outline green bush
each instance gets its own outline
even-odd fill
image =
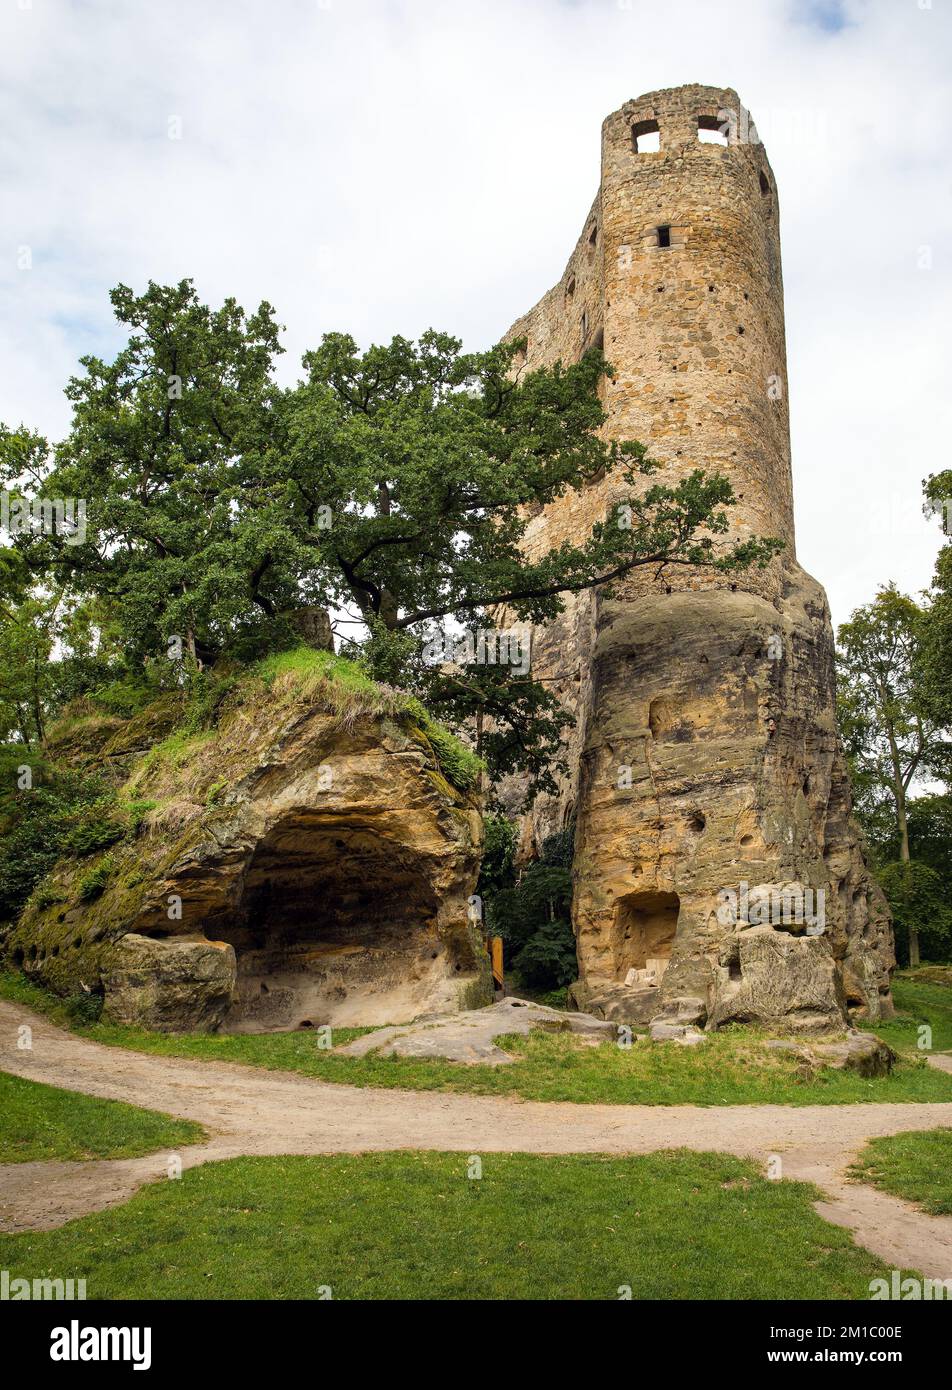
[[[548,991],[569,985],[577,977],[577,961],[574,934],[570,923],[562,918],[542,924],[514,958],[513,967],[518,976],[531,990]]]
[[[138,834],[145,816],[150,811],[156,808],[158,804],[155,800],[134,800],[128,803],[129,831],[132,837]]]
[[[948,902],[946,886],[939,874],[925,863],[912,860],[888,863],[879,871],[879,880],[893,913],[897,952],[902,963],[909,963],[909,929],[918,931],[921,955],[925,959],[942,960],[947,958],[952,937],[952,909]]]
[[[100,1022],[104,1001],[102,993],[95,991],[82,991],[67,998],[64,1002],[65,1011],[71,1022],[81,1026],[87,1026]]]
[[[540,859],[527,865],[516,882],[493,893],[491,889],[492,880],[503,878],[506,858],[505,831],[498,827],[492,831],[493,857],[486,878],[487,921],[490,934],[502,936],[506,961],[525,986],[534,990],[556,990],[569,984],[577,975],[575,944],[571,921],[572,882],[570,869],[575,829],[570,826],[543,842]]]
[[[90,901],[100,896],[107,886],[114,868],[113,861],[109,855],[105,855],[93,868],[82,877],[79,884],[79,896],[82,901]]]
[[[478,784],[483,765],[474,752],[448,731],[431,719],[427,718],[424,730],[433,749],[441,769],[450,783],[462,792],[474,789]]]
[[[158,696],[161,688],[158,681],[145,679],[139,676],[126,675],[94,690],[90,694],[90,699],[106,713],[128,719],[139,713]]]
[[[108,795],[98,799],[93,803],[81,806],[66,817],[61,845],[62,852],[79,857],[106,849],[122,840],[127,834],[127,826],[120,817],[114,796]]]
[[[83,854],[99,850],[121,838],[124,832],[121,822],[105,812],[111,798],[101,779],[57,768],[32,759],[33,787],[20,790],[10,775],[0,792],[0,920],[16,917],[36,887],[64,853]]]
[[[517,836],[515,824],[503,815],[491,814],[484,817],[484,850],[476,892],[485,902],[496,893],[512,887],[514,880],[514,864]]]
[[[37,910],[42,911],[51,906],[64,900],[62,894],[51,885],[41,880],[30,896],[30,902]]]
[[[186,706],[178,730],[190,735],[207,731],[216,725],[221,704],[237,684],[239,677],[237,672],[228,670],[221,672],[201,670],[191,673]]]

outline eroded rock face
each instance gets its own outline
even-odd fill
[[[658,988],[659,1001],[690,995],[705,1001],[711,1027],[731,1020],[757,1021],[792,1030],[842,1027],[849,1006],[874,1019],[889,1008],[889,972],[894,962],[887,907],[867,869],[857,829],[849,818],[845,774],[833,719],[833,664],[829,622],[822,590],[796,567],[787,567],[784,598],[776,604],[738,591],[647,597],[607,611],[595,654],[595,700],[586,750],[577,836],[575,909],[581,974],[592,991],[660,955],[669,958]]]
[[[177,769],[145,762],[129,783],[137,796],[158,801],[135,842],[112,853],[104,893],[84,901],[77,868],[64,869],[47,895],[60,900],[26,912],[4,946],[25,971],[62,993],[102,987],[106,1017],[159,1029],[264,1030],[304,1026],[396,1024],[422,1014],[451,1011],[491,1000],[479,929],[469,916],[483,841],[479,800],[448,783],[423,732],[394,720],[366,715],[346,723],[322,710],[265,699],[258,709],[246,702],[229,713],[211,739],[197,740],[192,758]]]

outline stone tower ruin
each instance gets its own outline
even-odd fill
[[[890,1011],[889,978],[894,959],[888,909],[867,868],[835,725],[833,636],[825,593],[796,563],[777,186],[763,146],[735,91],[694,85],[646,94],[607,117],[602,128],[600,189],[561,280],[506,336],[526,339],[528,368],[576,360],[590,347],[602,347],[617,375],[603,384],[607,438],[637,438],[662,465],[659,480],[672,483],[699,467],[728,476],[738,499],[731,511],[731,538],[778,536],[786,548],[767,568],[729,576],[677,568],[635,571],[609,598],[593,592],[570,599],[561,617],[534,635],[533,672],[552,683],[572,714],[568,777],[560,796],[538,801],[524,827],[524,851],[576,820],[574,916],[580,972],[577,1001],[612,1018],[645,1021],[673,1003],[713,1024],[756,1019],[794,1029],[839,1026],[852,1014],[872,1019]],[[622,480],[612,474],[540,511],[530,522],[526,544],[531,555],[586,534],[627,492]]]

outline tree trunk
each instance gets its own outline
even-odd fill
[[[40,748],[45,750],[47,745],[44,715],[39,685],[39,676],[36,659],[34,657],[34,673],[32,687],[33,716],[35,723],[38,744]]]
[[[382,589],[380,607],[378,616],[390,632],[397,632],[399,616],[399,604],[394,595],[388,589]]]
[[[915,927],[909,927],[908,933],[909,937],[909,962],[910,968],[917,968],[920,964],[920,952],[918,932]]]
[[[900,859],[906,865],[910,862],[910,854],[905,794],[901,784],[897,789],[896,807],[897,811],[897,820],[900,836]],[[908,884],[905,891],[907,900],[906,912],[909,947],[909,964],[912,969],[920,965],[920,948],[917,928],[909,922],[908,901]]]
[[[905,789],[898,749],[892,730],[889,729],[889,740],[894,774],[893,790],[899,839],[900,861],[907,865],[910,861],[910,852]],[[912,969],[920,965],[920,948],[917,928],[910,923],[908,927],[909,949],[909,964]],[[908,923],[908,902],[906,915]]]

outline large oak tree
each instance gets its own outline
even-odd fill
[[[701,468],[673,487],[651,481],[656,467],[639,441],[606,441],[599,385],[612,370],[597,351],[573,364],[526,372],[516,342],[465,354],[455,338],[434,332],[361,351],[347,335],[331,334],[304,357],[304,378],[288,387],[275,379],[280,330],[267,303],[248,315],[233,299],[212,311],[185,280],[174,287],[151,284],[143,295],[120,285],[111,300],[129,341],[110,363],[90,355],[66,389],[73,406],[72,428],[54,450],[22,432],[0,436],[4,480],[27,479],[44,496],[87,499],[89,539],[83,546],[40,535],[18,542],[38,578],[79,600],[95,600],[134,663],[158,657],[177,636],[197,665],[226,654],[246,658],[288,640],[294,610],[320,605],[377,676],[418,689],[459,725],[474,718],[487,731],[484,750],[501,771],[526,766],[542,781],[557,743],[558,705],[541,684],[498,667],[434,670],[420,662],[421,645],[436,625],[492,625],[491,613],[503,608],[517,623],[540,623],[559,613],[567,592],[609,584],[637,567],[709,566],[726,571],[769,561],[779,542],[728,539],[728,510],[734,499],[728,480]],[[625,489],[616,508],[587,532],[529,561],[522,544],[532,512],[612,469]]]

